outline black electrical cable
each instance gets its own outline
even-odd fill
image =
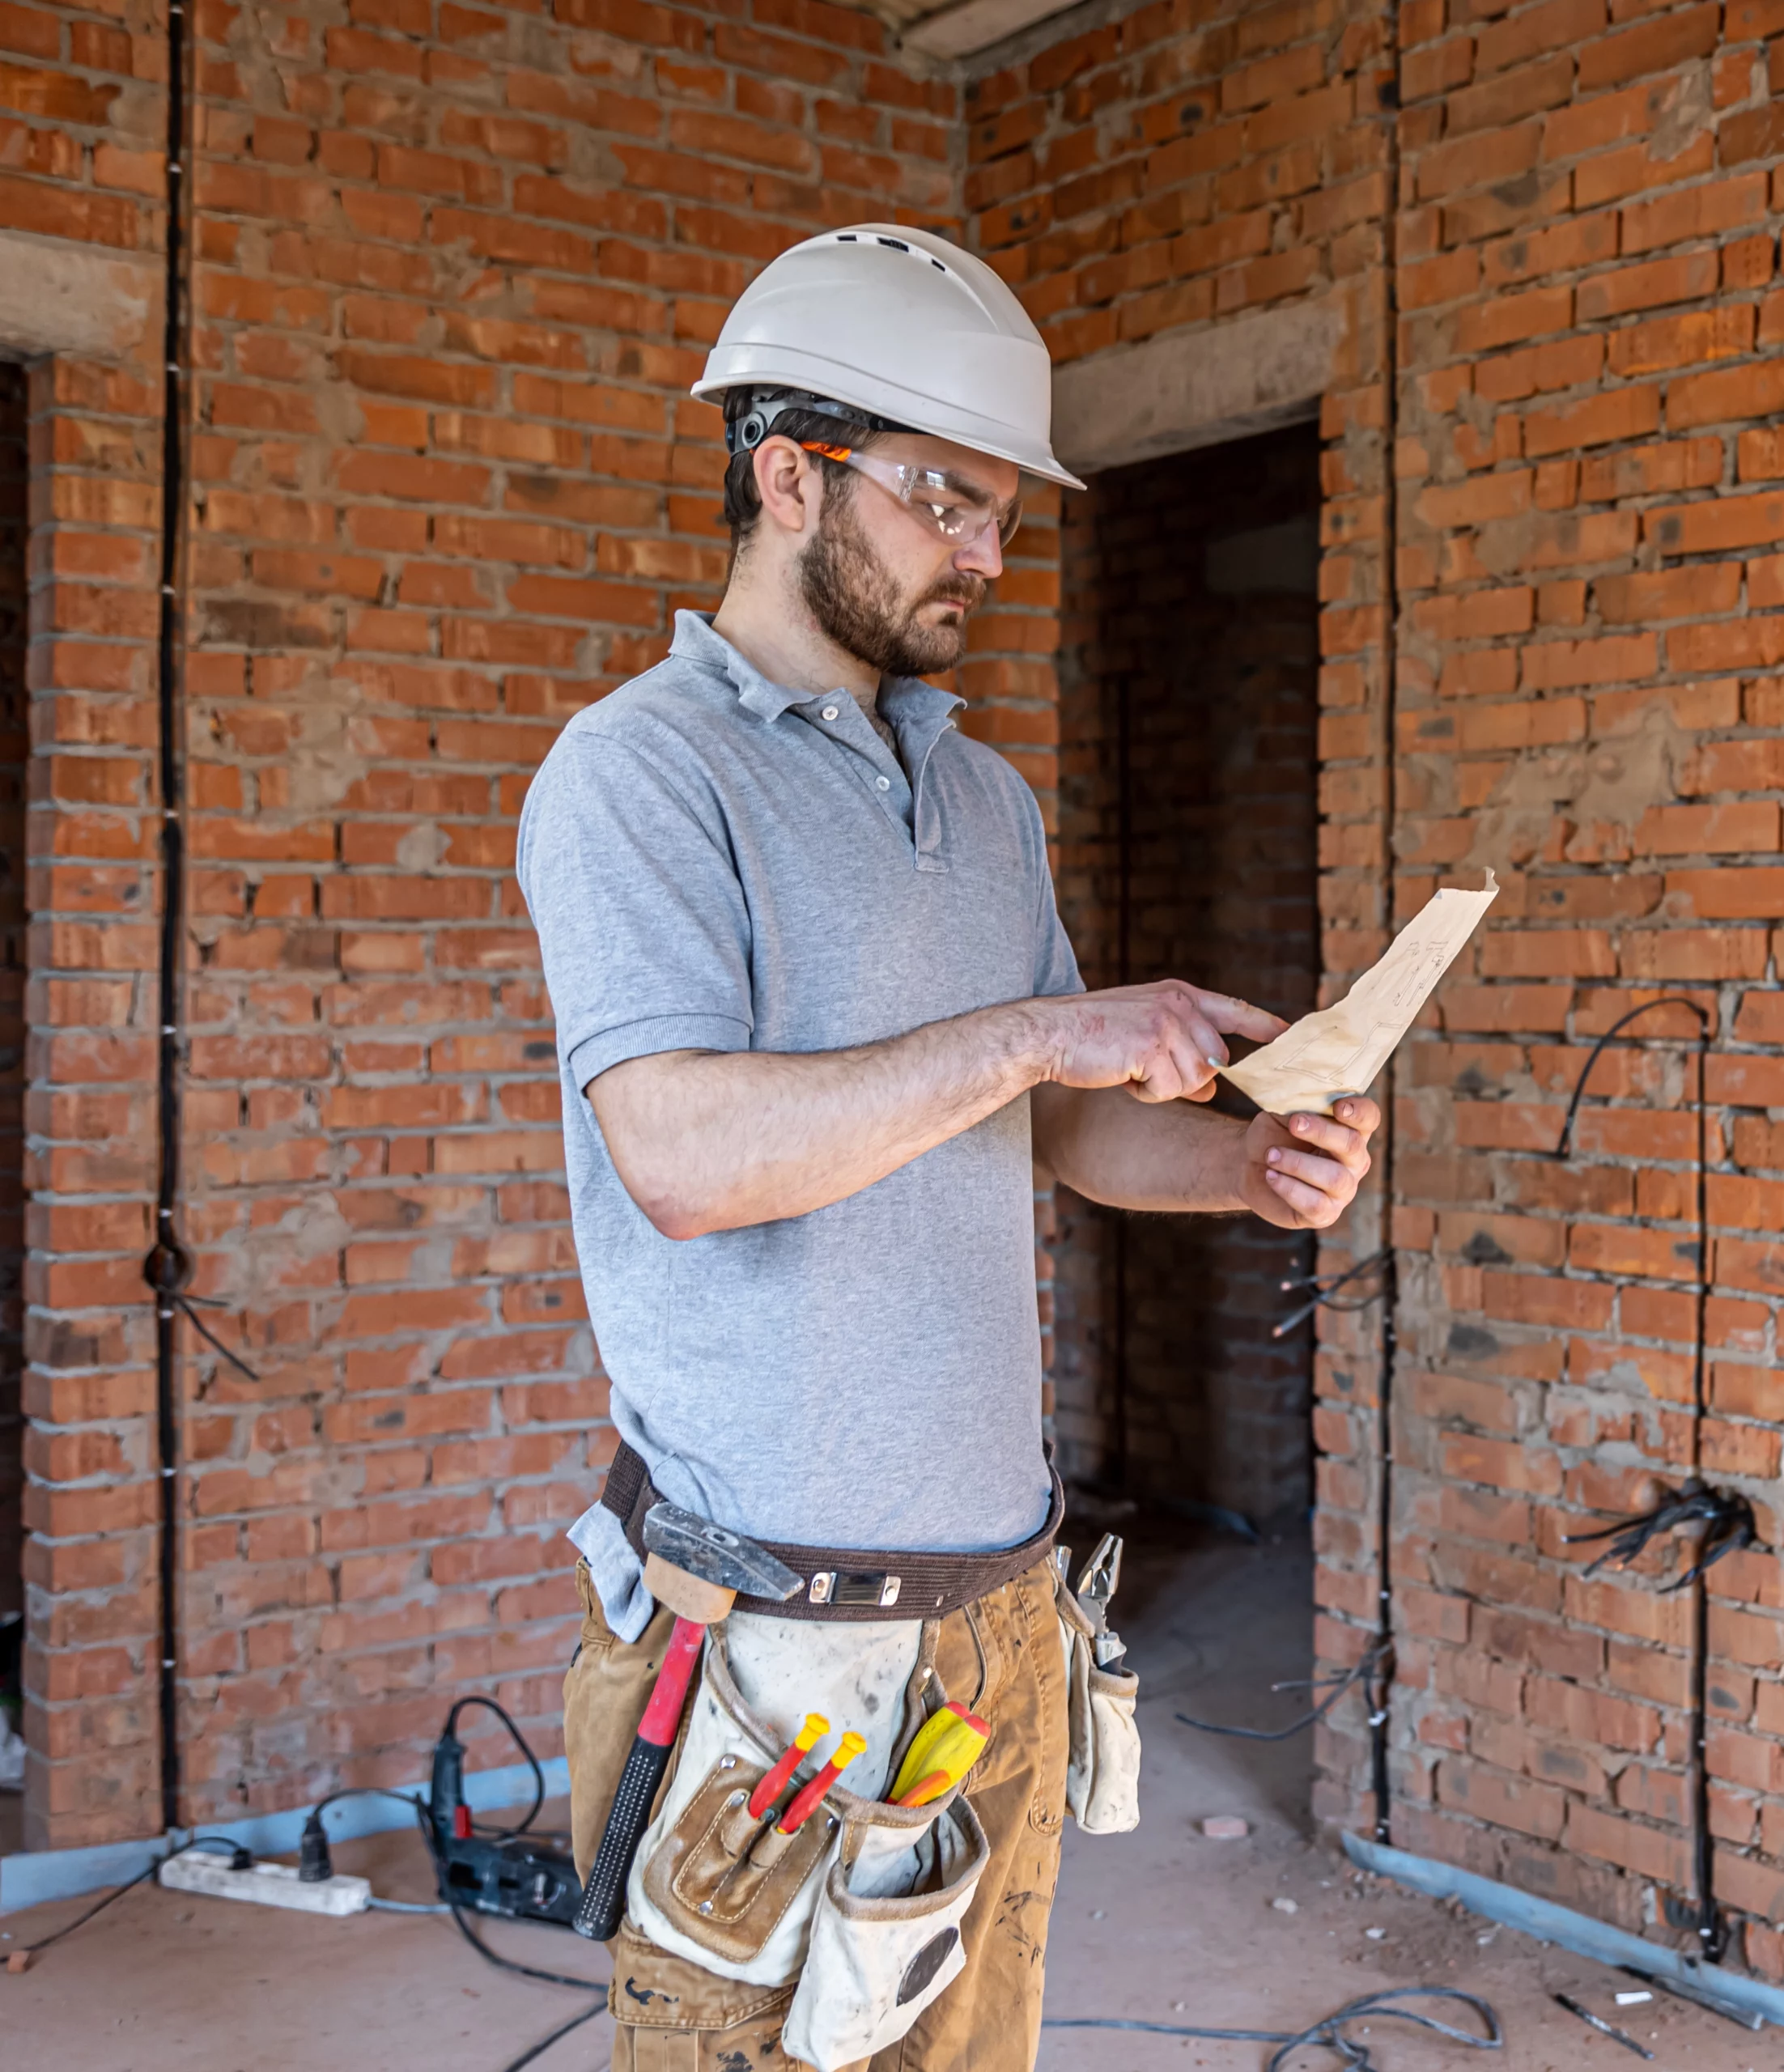
[[[19,1955],[33,1955],[53,1946],[87,1923],[130,1891],[155,1877],[163,1865],[175,1857],[199,1848],[215,1848],[234,1854],[240,1846],[224,1836],[198,1836],[165,1852],[125,1883],[111,1890],[85,1912],[61,1928],[36,1942],[20,1947]]]
[[[392,1788],[370,1786],[350,1786],[337,1789],[318,1801],[312,1810],[312,1817],[318,1819],[327,1807],[350,1798],[360,1796],[379,1796],[392,1799],[423,1814],[426,1812],[426,1802],[418,1795]]]
[[[178,1712],[178,1404],[175,1304],[193,1270],[176,1229],[180,1159],[180,1022],[185,868],[177,688],[179,547],[184,492],[181,346],[185,304],[183,225],[187,70],[186,16],[183,0],[170,0],[168,35],[163,359],[162,482],[156,660],[162,874],[159,956],[157,1093],[159,1151],[155,1228],[143,1272],[155,1301],[156,1425],[159,1496],[159,1552],[160,1794],[163,1826],[170,1832],[179,1825],[181,1776]]]
[[[467,1707],[479,1706],[494,1713],[506,1729],[533,1773],[534,1795],[531,1808],[518,1824],[508,1828],[493,1824],[473,1823],[480,1832],[497,1835],[518,1835],[529,1831],[545,1802],[546,1788],[542,1768],[515,1721],[499,1703],[480,1693],[470,1693],[457,1700],[449,1711],[443,1734],[453,1737],[460,1715]]]
[[[1374,1669],[1383,1643],[1374,1641],[1349,1670],[1336,1678],[1315,1679],[1302,1684],[1277,1684],[1270,1688],[1277,1691],[1298,1688],[1317,1688],[1327,1684],[1334,1686],[1323,1700],[1300,1718],[1279,1729],[1269,1730],[1204,1722],[1179,1712],[1173,1716],[1179,1722],[1203,1732],[1264,1743],[1284,1741],[1321,1722],[1347,1692]]]
[[[1399,597],[1397,560],[1399,507],[1397,456],[1400,367],[1397,280],[1400,198],[1401,12],[1399,0],[1384,0],[1378,104],[1386,117],[1385,185],[1381,271],[1384,304],[1382,341],[1384,424],[1381,447],[1383,537],[1380,572],[1382,604],[1382,814],[1385,919],[1391,926],[1395,906]],[[1397,1351],[1397,1259],[1393,1232],[1395,1144],[1391,1063],[1387,1085],[1388,1110],[1378,1157],[1383,1251],[1380,1295],[1383,1305],[1378,1389],[1377,1631],[1369,1722],[1374,1840],[1385,1845],[1391,1840],[1389,1751],[1391,1692],[1396,1665],[1394,1645],[1391,1546],[1393,1517],[1393,1394]]]
[[[603,1997],[585,2010],[572,2017],[508,2063],[503,2072],[523,2072],[523,2068],[533,2064],[559,2040],[606,2010],[607,2002]]]
[[[597,1989],[605,1992],[604,1981],[530,1966],[499,1955],[484,1942],[471,1927],[464,1909],[453,1904],[449,1908],[453,1919],[464,1938],[495,1968],[539,1982],[548,1983],[585,1991]]]
[[[1611,1548],[1587,1569],[1588,1574],[1605,1560],[1630,1560],[1659,1532],[1695,1522],[1704,1525],[1697,1560],[1674,1587],[1690,1587],[1693,1611],[1691,1652],[1692,1713],[1687,1782],[1693,1807],[1693,1890],[1697,1919],[1695,1932],[1704,1961],[1718,1962],[1729,1943],[1729,1927],[1714,1896],[1713,1836],[1707,1750],[1709,1624],[1705,1569],[1722,1555],[1757,1538],[1751,1505],[1738,1493],[1710,1490],[1701,1481],[1701,1436],[1707,1407],[1707,1304],[1711,1279],[1707,1194],[1708,1136],[1707,1069],[1714,1018],[1701,1004],[1687,996],[1660,996],[1642,1003],[1618,1017],[1595,1042],[1573,1092],[1553,1156],[1565,1162],[1572,1153],[1577,1117],[1595,1068],[1608,1047],[1637,1019],[1660,1008],[1681,1008],[1696,1018],[1695,1165],[1696,1280],[1693,1331],[1693,1388],[1686,1484],[1642,1514],[1616,1522],[1603,1532],[1576,1536],[1581,1541],[1614,1535]]]
[[[1279,2045],[1268,2061],[1268,2072],[1280,2072],[1296,2051],[1314,2044],[1333,2052],[1354,2072],[1375,2072],[1375,2061],[1368,2046],[1345,2033],[1345,2026],[1371,2019],[1404,2020],[1467,2047],[1489,2051],[1502,2049],[1504,2039],[1496,2010],[1484,1998],[1452,1987],[1413,1986],[1385,1989],[1354,2000],[1297,2033],[1196,2027],[1119,2018],[1043,2018],[1043,2028],[1107,2029],[1144,2032],[1196,2040],[1264,2042]],[[1479,2036],[1396,2002],[1417,1999],[1455,2001],[1476,2010],[1487,2032]]]
[[[1370,1271],[1384,1267],[1389,1255],[1385,1248],[1363,1259],[1340,1273],[1295,1276],[1281,1280],[1281,1292],[1312,1291],[1302,1305],[1272,1327],[1272,1340],[1281,1339],[1321,1307],[1340,1314],[1365,1310],[1380,1298],[1379,1292],[1353,1300],[1336,1300],[1338,1291],[1353,1280]]]

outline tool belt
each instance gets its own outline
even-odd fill
[[[739,1594],[737,1610],[795,1619],[853,1621],[942,1618],[1018,1577],[1048,1556],[1059,1530],[1064,1513],[1064,1492],[1048,1449],[1047,1461],[1051,1492],[1047,1516],[1038,1532],[1017,1546],[981,1553],[897,1552],[757,1542],[801,1577],[804,1588],[784,1603]],[[644,1556],[642,1529],[644,1515],[660,1498],[642,1456],[622,1441],[610,1468],[601,1501],[620,1521],[629,1543],[642,1560]]]

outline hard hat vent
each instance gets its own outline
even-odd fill
[[[905,253],[919,259],[927,257],[929,265],[934,270],[947,274],[950,270],[942,261],[930,255],[915,252],[907,241],[877,234],[872,241],[881,246]],[[839,243],[861,243],[859,234],[852,231],[833,233],[833,241]]]

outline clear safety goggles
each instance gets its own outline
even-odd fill
[[[1001,508],[992,498],[949,471],[926,468],[856,451],[852,448],[809,440],[800,442],[803,449],[848,467],[868,478],[905,506],[917,518],[958,550],[973,546],[995,529],[1000,549],[1008,547],[1019,527],[1022,511],[1019,497]]]

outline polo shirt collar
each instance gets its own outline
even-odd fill
[[[712,627],[711,614],[682,609],[677,612],[670,653],[724,675],[735,687],[742,707],[770,722],[788,710],[838,694],[835,691],[810,693],[793,690],[771,681]],[[884,680],[879,694],[879,709],[903,741],[907,728],[915,728],[933,737],[948,715],[966,703],[963,698],[915,677],[894,677]]]

